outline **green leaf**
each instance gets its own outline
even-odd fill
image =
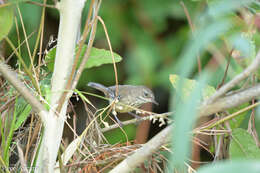
[[[244,120],[246,116],[250,111],[246,111],[242,113],[241,113],[237,116],[230,120],[229,122],[231,129],[235,129],[239,127],[240,127],[240,126]],[[249,106],[249,103],[245,103],[239,106],[228,110],[229,114],[232,114],[239,111],[240,110],[245,108]]]
[[[0,8],[0,28],[1,26],[0,33],[0,41],[8,34],[12,26],[13,22],[14,15],[13,8],[11,6],[8,6]]]
[[[230,144],[230,151],[229,149],[231,159],[241,158],[254,159],[260,159],[260,151],[255,142],[253,138],[246,130],[239,128],[232,131],[232,140]]]
[[[29,116],[32,109],[30,104],[29,104],[21,97],[19,98],[18,98],[15,104],[15,109],[14,113],[16,118],[17,116],[17,120],[16,120],[14,129],[17,130],[21,125],[27,118]]]
[[[44,76],[44,77],[40,82],[40,87],[42,95],[44,98],[46,104],[44,104],[44,107],[48,110],[50,109],[49,104],[50,106],[51,98],[51,77],[52,75],[50,74],[46,76]]]
[[[112,64],[113,62],[113,60],[111,54],[109,50],[100,49],[92,47],[91,49],[89,58],[85,66],[86,69],[103,65],[104,64]],[[46,58],[47,66],[51,72],[54,68],[54,61],[56,54],[56,48],[57,47],[53,48],[47,53]],[[86,50],[87,46],[88,45],[83,45],[82,52],[81,50],[78,66],[82,60]],[[120,62],[122,59],[119,55],[113,52],[115,61],[115,63]],[[77,51],[77,47],[76,49],[75,53]]]
[[[133,124],[129,125],[127,125],[123,127],[123,131],[119,128],[117,128],[113,130],[105,132],[104,135],[108,142],[108,143],[113,145],[116,144],[120,143],[124,143],[128,141],[131,141],[135,139],[136,131],[136,126]]]
[[[188,78],[183,78],[177,75],[170,75],[170,80],[173,86],[177,91],[177,92],[181,97],[182,100],[185,101],[189,98],[191,93],[198,84],[198,82],[194,80],[186,79]],[[206,99],[210,97],[216,91],[214,87],[208,85],[206,85],[202,92],[203,96],[202,95],[203,99]],[[183,86],[180,90],[178,86],[180,82],[180,79],[183,80]]]
[[[170,160],[171,165],[169,165],[171,170],[174,168],[179,172],[187,172],[186,167],[184,163],[190,154],[191,142],[191,133],[193,125],[196,122],[199,103],[200,100],[202,100],[203,92],[201,92],[206,86],[206,82],[209,77],[209,73],[202,73],[197,82],[182,78],[179,78],[179,82],[177,82],[177,91],[182,92],[182,89],[184,89],[186,94],[188,93],[186,100],[185,99],[183,104],[177,97],[172,97],[171,100],[175,101],[171,103],[172,109],[175,105],[174,122],[174,127],[172,141],[172,145],[175,151],[173,155],[172,154]],[[169,77],[174,78],[174,74]],[[187,87],[190,83],[191,87]],[[173,170],[169,172],[174,172]],[[177,78],[179,77],[175,76]],[[179,93],[182,94],[184,93]],[[177,95],[172,95],[175,96]]]
[[[90,56],[88,62],[86,64],[85,68],[88,68],[100,66],[104,64],[112,64],[113,62],[113,60],[111,54],[109,50],[94,48],[95,47],[91,48]],[[119,55],[113,52],[115,60],[116,63],[121,61],[122,59]],[[82,56],[85,54],[81,53]]]
[[[197,173],[259,173],[260,167],[260,163],[259,161],[251,160],[253,161],[247,160],[236,160],[236,161],[229,162],[231,161],[220,161],[213,164],[208,164],[198,169]]]
[[[18,116],[17,121],[16,121],[14,129],[17,130],[27,118],[30,114],[32,109],[30,104],[27,104],[23,110]]]

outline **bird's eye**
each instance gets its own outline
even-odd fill
[[[148,97],[149,95],[149,93],[145,91],[144,94],[145,97]]]

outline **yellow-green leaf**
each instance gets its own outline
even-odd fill
[[[183,101],[187,100],[189,97],[192,91],[196,86],[198,84],[197,81],[185,78],[181,78],[180,76],[171,74],[173,75],[170,75],[170,80],[174,88],[175,88],[177,92],[181,97]],[[207,99],[208,98],[216,91],[214,87],[208,85],[202,90],[203,98],[203,99]],[[183,79],[183,84],[181,90],[178,86],[181,79]]]

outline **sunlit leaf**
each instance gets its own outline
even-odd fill
[[[170,75],[170,80],[173,86],[177,91],[178,95],[180,95],[182,99],[183,100],[187,100],[189,98],[191,93],[198,84],[197,81],[188,79],[186,78],[182,78],[183,80],[183,86],[180,90],[178,86],[180,81],[181,77],[177,75]],[[210,97],[216,91],[214,87],[208,85],[203,89],[202,93],[203,95],[203,99],[206,99]]]

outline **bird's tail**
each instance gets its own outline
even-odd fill
[[[109,89],[103,85],[98,83],[93,82],[89,82],[88,85],[89,86],[103,92],[106,96],[107,95],[109,91],[108,92]]]

